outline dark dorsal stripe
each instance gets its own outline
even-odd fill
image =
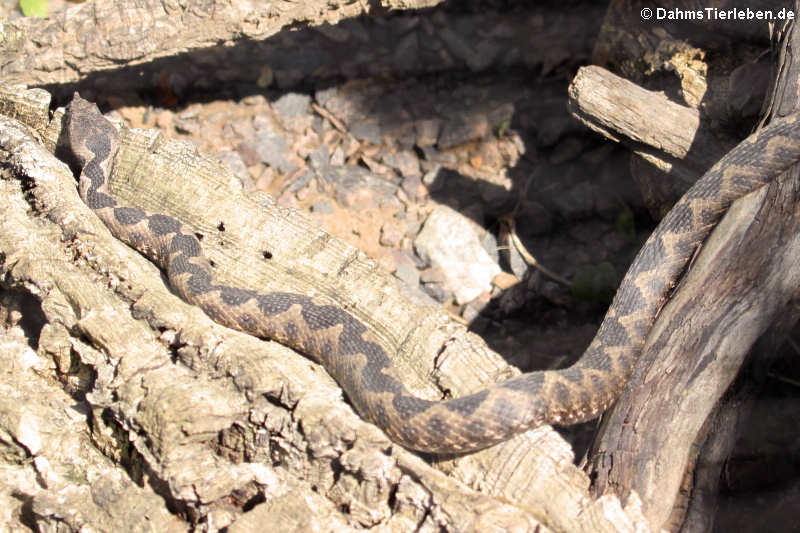
[[[743,141],[703,176],[668,213],[640,251],[621,284],[598,333],[580,360],[568,369],[525,374],[464,397],[434,403],[413,397],[395,376],[388,355],[362,322],[339,306],[316,303],[307,296],[285,292],[263,293],[216,283],[199,241],[174,218],[117,205],[107,188],[119,142],[117,132],[94,106],[76,95],[68,109],[67,133],[70,145],[82,167],[80,189],[84,199],[117,237],[135,247],[165,270],[174,290],[188,301],[201,306],[211,318],[227,326],[264,335],[304,351],[322,362],[361,414],[384,429],[392,439],[409,448],[444,453],[479,449],[506,439],[517,433],[543,423],[576,423],[596,417],[617,398],[638,357],[659,306],[696,249],[733,200],[764,185],[800,158],[800,129],[794,116],[781,119]]]

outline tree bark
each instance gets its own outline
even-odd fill
[[[332,24],[373,11],[382,13],[394,9],[416,9],[433,6],[441,0],[389,0],[377,2],[312,0],[303,2],[283,1],[264,3],[255,2],[207,0],[183,4],[147,0],[143,2],[126,1],[110,3],[86,2],[52,15],[48,19],[23,18],[4,24],[4,39],[0,52],[3,77],[7,83],[25,83],[29,85],[46,85],[76,82],[93,72],[115,70],[123,66],[132,66],[196,50],[231,45],[238,42],[263,40],[292,25],[309,25]]]
[[[595,478],[594,488],[598,494],[617,493],[621,498],[636,491],[644,503],[644,511],[652,528],[666,527],[677,530],[683,520],[681,512],[673,513],[675,504],[685,505],[680,493],[687,469],[692,469],[696,454],[693,446],[707,434],[709,420],[717,403],[735,377],[751,346],[784,312],[800,286],[800,264],[796,261],[800,250],[800,188],[797,171],[793,169],[776,182],[736,202],[703,246],[691,269],[658,317],[628,387],[614,407],[604,415],[602,428],[590,454],[590,472]],[[780,116],[796,111],[796,64],[784,69],[776,93],[787,96],[777,103],[773,115]]]
[[[5,287],[37,298],[44,323],[33,340],[43,361],[57,362],[44,374],[80,399],[87,416],[85,431],[104,453],[93,459],[124,479],[123,468],[191,524],[213,522],[218,528],[244,520],[282,520],[302,506],[303,527],[379,527],[400,531],[441,527],[451,531],[534,530],[540,522],[555,531],[633,531],[642,526],[635,498],[624,508],[614,496],[594,501],[588,494],[589,479],[574,465],[571,449],[550,427],[540,428],[487,451],[439,462],[451,478],[390,442],[378,429],[356,417],[334,382],[319,367],[283,346],[223,328],[172,294],[154,265],[114,239],[78,197],[73,175],[43,147],[54,150],[62,128],[58,112],[36,142],[14,119],[2,118],[0,141],[16,178],[5,181],[0,241]],[[413,304],[398,284],[363,254],[314,227],[302,214],[277,206],[266,194],[245,195],[228,170],[183,142],[165,141],[153,130],[125,131],[111,186],[121,203],[171,215],[197,230],[222,282],[236,286],[299,291],[342,304],[377,332],[411,389],[427,398],[442,398],[442,388],[460,396],[516,371],[440,309]],[[73,515],[74,500],[59,504],[58,493],[32,494],[34,521],[60,520],[76,529],[93,521],[106,503],[87,506],[83,515]],[[46,110],[48,94],[35,90],[21,100],[42,102],[25,107]],[[14,110],[19,88],[2,90],[6,108]],[[39,116],[31,124],[48,123]]]
[[[62,126],[60,113],[50,120],[48,92],[3,86],[0,88],[0,143],[7,166],[0,205],[0,271],[3,274],[7,328],[1,340],[12,348],[3,353],[6,368],[2,390],[23,391],[0,405],[0,425],[19,461],[9,466],[18,480],[11,491],[0,493],[5,508],[21,522],[73,530],[89,525],[118,531],[133,525],[160,531],[228,527],[233,532],[274,524],[290,530],[534,531],[542,525],[554,531],[648,531],[641,509],[644,504],[653,525],[664,523],[652,502],[672,488],[635,484],[624,505],[611,493],[596,499],[589,493],[590,477],[573,465],[572,451],[549,426],[464,458],[437,458],[428,462],[394,445],[376,428],[358,418],[322,368],[285,347],[219,327],[197,309],[180,302],[151,263],[111,237],[78,197],[73,176],[54,158]],[[111,187],[124,204],[173,215],[200,234],[221,280],[235,286],[298,291],[344,305],[377,333],[405,381],[420,397],[456,397],[517,373],[440,309],[418,305],[395,281],[361,253],[319,230],[302,214],[277,206],[267,195],[244,193],[228,170],[185,143],[166,141],[154,130],[123,131],[124,142]],[[224,49],[218,45],[262,39],[296,23],[323,24],[369,12],[375,2],[272,3],[267,7],[243,8],[239,3],[204,3],[207,9],[174,8],[162,4],[117,2],[112,8],[90,1],[48,21],[23,20],[8,26],[13,36],[2,50],[4,80],[49,85],[54,93],[74,88],[62,84],[79,80],[97,91],[116,91],[122,85],[107,83],[119,67],[154,65],[193,49],[215,54]],[[680,169],[684,177],[698,174],[727,150],[729,141],[695,135],[698,113],[586,68],[574,82],[583,120],[610,112],[627,117],[621,130],[619,121],[591,122],[606,133],[624,130],[635,150]],[[723,255],[730,243],[786,239],[764,267],[785,268],[783,280],[767,274],[753,274],[772,294],[794,281],[794,266],[781,264],[797,245],[788,220],[797,217],[788,180],[759,195],[782,194],[771,203],[786,210],[780,226],[763,228],[759,240],[725,225],[705,247],[713,260],[754,273],[751,265]],[[602,484],[614,484],[603,468],[612,456],[601,453],[596,466]],[[435,2],[382,2],[384,8],[421,7]],[[728,217],[756,232],[741,207]],[[750,298],[740,279],[723,278],[743,298]],[[698,323],[731,329],[722,317],[697,319]],[[567,25],[552,25],[565,41],[575,41]],[[657,331],[676,331],[663,312]],[[226,72],[210,67],[209,80],[225,79]],[[690,303],[670,304],[685,313],[698,312]],[[726,364],[711,356],[703,372]],[[752,336],[769,319],[742,329]],[[615,102],[626,102],[637,110],[629,116]],[[640,377],[645,388],[654,382],[646,370]],[[117,503],[122,499],[137,515],[124,513]],[[25,396],[40,399],[21,410]],[[684,445],[689,431],[675,432]],[[708,274],[710,260],[697,260]],[[645,477],[658,471],[658,458]],[[75,439],[63,440],[64,427]],[[543,64],[558,64],[558,55]]]
[[[124,0],[112,3],[86,2],[46,19],[23,18],[4,23],[0,51],[0,73],[5,82],[47,87],[59,100],[69,96],[58,93],[77,84],[82,93],[131,99],[138,91],[155,92],[167,107],[172,99],[199,92],[223,94],[240,86],[283,89],[344,78],[392,77],[407,78],[449,70],[476,72],[497,68],[539,67],[546,73],[568,61],[578,64],[590,59],[596,21],[602,14],[600,6],[577,11],[560,12],[547,6],[526,8],[525,17],[500,16],[490,11],[476,15],[459,13],[457,6],[443,17],[430,16],[430,10],[439,0],[259,2],[206,0],[189,4]],[[486,34],[481,28],[502,26],[502,31]]]

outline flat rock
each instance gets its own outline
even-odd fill
[[[305,115],[309,112],[310,106],[310,97],[307,95],[295,93],[289,93],[282,96],[274,102],[273,107],[281,116],[288,118],[296,118],[300,116]]]
[[[501,270],[482,246],[480,238],[474,226],[466,217],[446,206],[437,206],[428,217],[414,244],[417,253],[432,266],[440,269],[443,274],[445,287],[453,292],[457,303],[461,304],[472,301],[482,293],[491,290],[492,280]]]
[[[257,138],[256,150],[262,162],[274,168],[283,173],[288,172],[296,168],[294,164],[290,163],[286,156],[288,149],[286,140],[282,137],[270,131],[258,131]]]
[[[397,185],[362,168],[349,165],[340,166],[332,164],[320,170],[318,174],[321,182],[325,188],[331,191],[339,204],[346,207],[375,207],[383,204],[395,195],[397,189]]]

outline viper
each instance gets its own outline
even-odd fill
[[[264,338],[272,339],[304,353],[320,362],[340,385],[360,414],[383,429],[391,439],[407,448],[434,453],[453,453],[482,449],[541,424],[572,424],[596,418],[616,400],[628,379],[659,309],[696,250],[733,201],[767,184],[800,158],[800,121],[795,115],[777,120],[745,139],[702,176],[670,210],[644,244],[626,274],[593,340],[578,361],[568,368],[523,374],[469,395],[443,401],[430,401],[414,397],[396,376],[390,358],[369,328],[344,308],[293,292],[267,292],[225,285],[217,280],[195,234],[174,218],[119,204],[108,187],[120,141],[116,128],[91,104],[76,93],[66,112],[66,139],[80,168],[79,191],[83,200],[116,236],[163,268],[174,292],[189,303],[199,306],[217,323]]]

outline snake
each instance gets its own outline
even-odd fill
[[[109,181],[121,140],[116,128],[103,116],[97,107],[76,93],[66,109],[66,141],[78,178],[78,190],[82,199],[115,236],[157,264],[165,274],[172,291],[191,305],[197,305],[216,323],[291,347],[319,362],[338,383],[360,416],[380,427],[392,441],[408,449],[435,454],[452,454],[476,451],[506,440],[519,433],[544,424],[568,425],[595,419],[611,406],[626,385],[657,314],[700,245],[735,200],[768,184],[800,158],[800,116],[781,117],[744,139],[695,182],[658,224],[638,253],[621,282],[593,340],[575,363],[567,368],[526,372],[468,395],[435,401],[414,396],[398,377],[390,357],[370,328],[340,305],[294,292],[266,292],[222,284],[215,278],[212,267],[194,233],[173,217],[119,204],[110,191]]]

